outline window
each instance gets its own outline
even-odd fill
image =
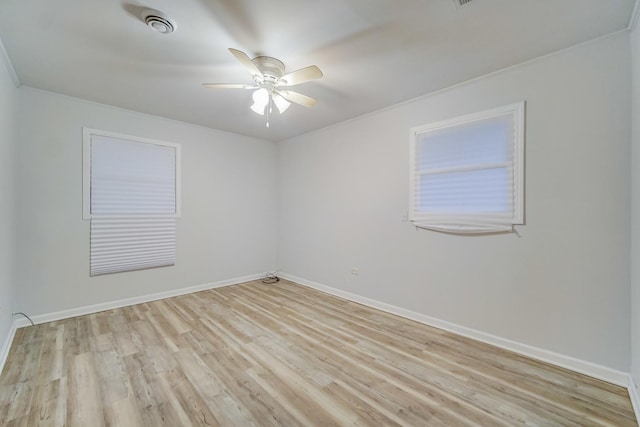
[[[523,224],[523,189],[524,102],[411,129],[410,212],[409,219],[418,227],[448,232],[463,233],[474,233],[512,231],[514,224]]]
[[[175,265],[175,222],[180,213],[180,146],[176,144],[122,135],[84,128],[83,141],[83,218],[91,220],[90,231],[90,276],[171,265]]]

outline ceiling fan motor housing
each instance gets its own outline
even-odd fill
[[[275,58],[267,56],[259,56],[251,60],[261,72],[263,75],[266,81],[270,81],[275,84],[284,74],[285,67],[283,62]]]

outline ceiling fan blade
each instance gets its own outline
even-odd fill
[[[320,69],[317,66],[313,65],[292,72],[287,74],[283,76],[279,79],[279,86],[291,86],[300,84],[312,80],[318,79],[324,76]]]
[[[297,92],[285,90],[279,90],[275,92],[288,101],[311,108],[318,102],[316,99],[310,97]]]
[[[246,69],[250,72],[252,76],[256,77],[262,80],[264,79],[263,75],[256,65],[255,65],[247,55],[247,54],[237,49],[229,48],[229,50],[236,58],[240,62],[244,65]]]
[[[258,87],[246,84],[235,84],[213,83],[203,83],[202,85],[205,87],[209,88],[226,89],[254,89]]]

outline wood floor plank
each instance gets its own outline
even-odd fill
[[[205,362],[192,352],[186,351],[180,351],[175,355],[188,383],[198,392],[201,400],[205,403],[205,407],[201,410],[202,416],[202,421],[212,425],[249,425],[252,423],[247,411],[242,406],[238,405],[230,395],[226,386],[208,366]]]
[[[95,355],[89,352],[85,352],[75,356],[71,364],[68,375],[69,381],[69,387],[68,396],[70,401],[67,407],[67,418],[71,425],[104,426],[103,405],[99,381],[95,364]],[[37,402],[35,406],[39,406],[41,402]]]
[[[105,422],[107,426],[120,427],[141,426],[145,425],[139,411],[135,398],[131,395],[130,395],[125,398],[115,402],[106,408],[105,415]]]
[[[433,426],[638,426],[626,389],[481,343],[283,280],[275,284],[251,282],[19,329],[0,378],[0,426],[328,426],[428,425]]]

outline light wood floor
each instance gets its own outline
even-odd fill
[[[200,425],[248,426],[253,425],[317,426],[350,425],[455,426],[459,425],[514,426],[523,424],[541,426],[637,426],[626,390],[618,387],[306,288],[286,281],[271,285],[252,282],[20,329],[16,335],[5,369],[0,377],[0,426],[85,426],[120,425],[177,426]]]

